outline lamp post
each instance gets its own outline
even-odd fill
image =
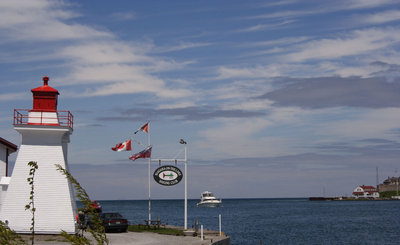
[[[185,156],[184,161],[185,166],[184,173],[185,178],[184,181],[185,188],[184,201],[184,230],[187,230],[187,142],[182,139],[179,141],[181,142],[179,143],[184,145],[184,152]]]

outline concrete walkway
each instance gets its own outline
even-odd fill
[[[205,240],[201,240],[200,237],[186,236],[182,236],[162,235],[154,233],[148,232],[127,232],[125,233],[107,233],[107,237],[110,245],[127,245],[131,244],[138,245],[209,245],[215,242],[226,239],[226,237],[222,237],[214,235],[208,234],[205,235]],[[35,235],[35,244],[38,245],[68,245],[60,236],[42,235]],[[23,235],[25,240],[29,241],[29,236]],[[92,244],[96,244],[95,242]]]
[[[127,244],[148,245],[208,245],[221,239],[223,237],[211,236],[205,237],[205,240],[201,241],[200,237],[186,236],[182,236],[162,235],[154,233],[144,232],[140,233],[134,232],[129,232],[127,233],[108,233],[107,236],[110,242],[110,245],[123,245]]]

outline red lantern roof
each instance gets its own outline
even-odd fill
[[[32,89],[31,90],[32,93],[39,92],[47,92],[59,94],[58,90],[53,88],[49,86],[48,85],[49,77],[45,76],[44,78],[43,76],[43,85],[39,87]]]

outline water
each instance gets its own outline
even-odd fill
[[[218,230],[219,214],[222,214],[222,231],[231,237],[231,244],[237,245],[246,244],[400,244],[400,221],[399,217],[400,201],[308,201],[308,199],[223,199],[223,207],[217,208],[200,208],[196,207],[197,200],[188,200],[188,227],[192,227],[197,219],[205,229]],[[104,212],[119,212],[128,219],[131,224],[143,223],[148,217],[148,201],[140,200],[133,201],[100,201]],[[184,200],[152,200],[152,220],[160,216],[161,222],[184,227]]]

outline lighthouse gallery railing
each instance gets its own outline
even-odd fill
[[[14,109],[14,120],[13,125],[17,126],[20,125],[48,125],[73,128],[73,115],[68,111],[35,111],[27,109]],[[49,121],[55,120],[53,119],[57,119],[57,123],[49,123]],[[53,116],[55,112],[56,117]],[[35,113],[29,113],[33,111]]]

